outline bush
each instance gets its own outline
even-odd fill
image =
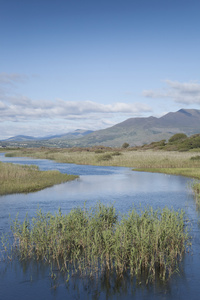
[[[129,146],[129,144],[125,142],[124,144],[123,142],[122,148],[128,148]]]
[[[174,135],[169,139],[170,144],[171,143],[173,143],[178,141],[183,140],[187,138],[187,135],[183,133],[178,133]]]

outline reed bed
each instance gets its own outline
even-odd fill
[[[126,150],[112,149],[114,148],[98,151],[92,148],[84,149],[84,148],[77,150],[72,148],[70,149],[55,149],[49,148],[32,149],[34,148],[26,149],[27,148],[9,152],[5,156],[26,156],[30,157],[56,160],[57,162],[94,165],[119,166],[137,168],[200,168],[200,159],[191,159],[198,156],[198,152],[186,152],[151,150]]]
[[[135,208],[126,215],[121,216],[117,214],[113,206],[105,206],[100,203],[93,208],[87,209],[82,209],[78,208],[73,210],[67,215],[62,214],[61,210],[54,215],[49,213],[43,214],[40,209],[34,218],[29,220],[27,216],[23,222],[19,222],[17,218],[12,221],[11,227],[14,238],[14,244],[12,248],[16,255],[21,259],[33,259],[45,261],[49,263],[56,262],[59,269],[69,272],[70,276],[76,274],[83,276],[95,276],[95,274],[115,274],[121,278],[126,274],[138,277],[144,274],[147,282],[152,281],[158,276],[163,280],[167,280],[177,268],[178,264],[187,248],[189,241],[188,228],[186,225],[183,211],[176,212],[167,208],[160,210],[155,210],[148,208],[138,211]]]
[[[20,165],[8,163],[4,163],[0,162],[0,195],[16,193],[25,193],[37,191],[51,186],[77,178],[78,176],[63,174],[58,171],[40,171],[38,167],[34,165],[29,166],[27,165]]]

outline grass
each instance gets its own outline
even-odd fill
[[[177,270],[178,264],[186,250],[189,242],[189,237],[183,211],[176,212],[167,208],[155,211],[151,208],[147,208],[138,212],[134,209],[124,216],[119,216],[116,212],[114,206],[105,206],[100,203],[98,205],[87,210],[78,208],[73,210],[67,215],[63,215],[60,209],[55,216],[49,213],[43,214],[41,210],[37,212],[36,216],[30,220],[26,217],[21,224],[16,217],[11,226],[14,238],[13,250],[19,259],[33,259],[46,261],[50,264],[55,261],[59,269],[70,272],[70,276],[76,274],[83,276],[95,276],[95,274],[115,273],[119,277],[129,274],[138,278],[141,274],[145,276],[147,282],[154,281],[157,276],[164,281],[170,278],[173,272]]]
[[[196,159],[190,159],[193,157],[197,157],[198,153],[189,152],[165,151],[146,150],[124,149],[119,149],[107,148],[103,150],[102,149],[98,150],[95,148],[72,148],[68,149],[42,148],[38,149],[32,148],[25,148],[20,150],[10,151],[5,156],[22,156],[55,160],[55,161],[63,163],[73,163],[77,164],[94,165],[120,166],[136,168],[184,168],[200,168],[200,160]],[[105,157],[107,159],[101,159]]]
[[[95,149],[91,148],[73,149],[52,149],[42,148],[40,149],[23,149],[16,151],[8,152],[6,156],[25,156],[37,158],[51,159],[63,163],[70,163],[90,165],[117,166],[130,167],[136,170],[148,171],[152,172],[152,171],[186,176],[200,179],[200,161],[198,153],[190,152],[165,151],[145,150],[139,150],[135,151],[130,149],[126,150],[122,150],[116,149],[114,152],[113,149],[109,149],[104,150],[103,154]]]
[[[10,194],[15,193],[25,193],[37,191],[51,186],[77,178],[78,176],[62,174],[58,171],[40,171],[37,166],[32,165],[30,166],[24,165],[20,165],[8,163],[4,163],[0,162],[0,180],[1,184],[0,187],[0,195]]]

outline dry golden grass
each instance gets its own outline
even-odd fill
[[[9,152],[8,156],[9,155],[16,156],[25,156],[37,158],[51,159],[59,162],[68,163],[82,164],[95,165],[116,166],[120,166],[136,168],[196,168],[200,167],[200,160],[191,160],[191,157],[194,157],[198,155],[198,153],[188,152],[167,151],[141,150],[133,151],[129,150],[117,151],[113,149],[104,151],[103,153],[98,153],[94,151],[82,148],[78,151],[75,149],[49,149],[43,148],[41,149],[22,149],[18,151]],[[106,155],[110,155],[112,157],[109,159],[104,159]],[[115,153],[121,153],[121,155],[115,155]]]

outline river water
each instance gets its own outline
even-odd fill
[[[183,209],[191,223],[192,247],[191,251],[185,255],[180,267],[179,273],[174,274],[172,278],[165,284],[156,283],[146,286],[142,284],[136,284],[134,280],[124,278],[121,282],[106,278],[102,278],[97,282],[87,279],[71,278],[67,284],[65,279],[58,272],[55,281],[51,280],[49,267],[41,263],[14,260],[9,263],[0,260],[0,300],[23,299],[35,300],[50,299],[147,299],[199,299],[200,291],[200,241],[199,214],[196,208],[194,197],[190,188],[191,180],[185,177],[132,171],[130,168],[114,167],[100,167],[58,163],[48,160],[25,158],[9,158],[0,153],[0,161],[24,164],[37,164],[41,170],[58,170],[64,173],[80,175],[79,179],[51,187],[35,193],[0,196],[0,235],[10,231],[10,224],[9,215],[13,220],[18,212],[18,220],[23,220],[27,212],[30,217],[34,217],[38,208],[45,212],[56,213],[60,207],[63,213],[68,213],[72,208],[85,206],[89,207],[93,206],[99,201],[104,204],[113,204],[118,212],[126,213],[134,207],[145,206],[149,205],[155,208],[173,207],[174,210]]]

